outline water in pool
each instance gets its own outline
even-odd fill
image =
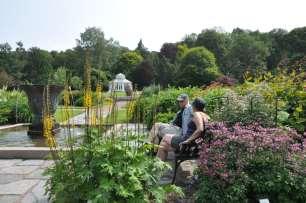
[[[46,143],[45,142],[45,138],[34,138],[36,139],[30,138],[27,134],[27,127],[23,127],[25,128],[11,130],[9,131],[0,131],[0,147],[47,147]],[[69,130],[66,128],[61,128],[60,132],[57,134],[55,136],[57,143],[60,146],[65,146],[66,140],[67,142],[67,137]],[[82,128],[73,128],[69,131],[71,131],[72,138],[76,140],[76,142],[79,142],[83,139],[81,139],[84,134],[84,129]]]

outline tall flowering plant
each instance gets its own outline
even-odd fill
[[[253,124],[245,126],[239,124],[229,127],[222,123],[211,123],[208,127],[213,135],[213,139],[203,144],[200,154],[199,165],[199,173],[202,180],[200,186],[197,198],[199,202],[204,200],[214,202],[218,201],[227,202],[245,201],[243,200],[258,198],[258,196],[266,196],[273,201],[284,201],[297,192],[301,191],[300,196],[296,197],[296,201],[306,200],[306,187],[302,185],[306,183],[306,172],[305,168],[306,160],[306,140],[294,130],[277,128],[265,128],[257,124]],[[218,195],[209,191],[219,191]]]

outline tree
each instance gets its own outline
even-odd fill
[[[164,43],[161,48],[160,51],[160,55],[168,59],[173,63],[175,60],[177,55],[178,49],[176,44],[172,43]]]
[[[14,72],[10,69],[13,62],[13,58],[12,51],[11,53],[12,47],[8,44],[10,43],[2,43],[4,44],[0,44],[0,68],[6,71],[6,73],[11,74],[9,73]]]
[[[131,79],[134,84],[137,84],[137,87],[142,88],[151,84],[153,80],[154,76],[153,69],[152,65],[149,60],[143,60],[136,68],[131,74]]]
[[[53,59],[51,55],[48,51],[42,50],[36,47],[33,47],[28,50],[26,58],[27,62],[23,70],[23,76],[24,74],[23,80],[35,84],[47,84],[50,77],[53,73],[52,62]]]
[[[174,83],[178,67],[178,63],[175,62],[173,63],[167,58],[160,54],[154,54],[152,57],[152,62],[154,70],[154,80],[156,84],[160,84],[162,87],[166,87],[169,85],[174,85]]]
[[[296,28],[291,31],[283,37],[283,46],[285,47],[287,60],[288,60],[286,67],[289,66],[291,70],[292,69],[299,69],[306,70],[305,58],[306,54],[306,27],[302,27],[300,28]]]
[[[13,63],[11,68],[12,70],[12,76],[18,80],[21,80],[23,76],[22,71],[24,67],[27,62],[26,59],[27,53],[24,47],[23,48],[23,43],[21,41],[17,41],[19,42],[16,42],[17,47],[16,48],[14,54],[13,52],[14,58],[14,63]]]
[[[270,50],[270,54],[267,59],[267,66],[268,70],[273,70],[278,67],[279,62],[283,59],[284,59],[286,54],[286,50],[284,46],[284,38],[288,32],[286,30],[280,29],[272,29],[268,34],[271,44]]]
[[[126,75],[129,78],[136,68],[138,64],[140,64],[143,60],[143,58],[138,52],[134,51],[129,51],[124,53],[122,53],[117,62],[114,66],[112,72],[114,74],[122,73]]]
[[[216,58],[217,64],[222,68],[225,62],[224,61],[225,56],[228,52],[230,44],[230,38],[228,34],[219,32],[214,29],[208,29],[204,30],[199,34],[195,43],[196,46],[202,46],[206,48],[214,54]]]
[[[289,32],[284,38],[285,45],[289,52],[294,53],[306,54],[306,27],[302,27],[300,28],[296,28]]]
[[[184,56],[183,55],[181,66],[178,74],[177,81],[178,86],[201,86],[205,84],[208,84],[219,76],[221,75],[218,68],[216,64],[216,60],[213,53],[203,47],[196,47],[188,50]]]
[[[116,61],[120,53],[121,48],[118,42],[113,40],[114,39],[109,39],[109,40],[105,38],[104,33],[101,29],[95,27],[91,27],[84,30],[86,31],[80,34],[80,39],[77,40],[77,45],[76,49],[81,49],[86,50],[90,52],[92,66],[98,69],[105,70],[110,70],[113,65]],[[83,53],[84,55],[84,50]]]
[[[182,43],[185,44],[190,48],[195,46],[197,38],[198,37],[196,33],[191,33],[193,34],[186,35],[183,39]]]
[[[144,45],[142,41],[142,39],[139,40],[141,41],[139,41],[136,49],[134,50],[137,52],[144,58],[146,58],[148,56],[149,52],[148,50]]]
[[[249,34],[245,32],[238,32],[238,34],[232,34],[232,41],[233,39],[232,45],[227,55],[225,61],[226,59],[225,65],[226,69],[223,72],[230,75],[235,78],[241,81],[243,80],[243,76],[245,72],[256,73],[257,71],[261,71],[266,70],[266,60],[269,55],[269,49],[267,45],[262,41],[257,40]]]

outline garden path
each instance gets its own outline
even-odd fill
[[[45,203],[49,202],[47,196],[43,193],[45,193],[44,187],[47,177],[43,176],[42,174],[47,167],[53,164],[53,161],[49,160],[33,160],[11,159],[0,159],[0,203],[13,203],[17,202],[24,203],[35,203],[33,202]]]
[[[71,118],[70,117],[69,123],[76,125],[85,125],[85,113],[86,112],[82,113]],[[103,106],[101,110],[101,115],[102,113],[103,117],[105,117],[110,113],[109,106]],[[118,109],[120,109],[124,107],[127,103],[127,101],[117,101],[116,106],[117,104]],[[67,123],[67,121],[65,122],[63,122],[63,124]]]

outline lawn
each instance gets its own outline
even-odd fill
[[[104,93],[106,97],[111,97],[111,94],[114,94],[118,97],[125,97],[126,95],[126,93],[124,92],[118,92],[120,91],[112,93],[108,92]]]
[[[55,114],[55,118],[57,122],[62,122],[66,120],[67,116],[66,114],[65,116],[65,111],[63,110],[65,110],[63,106],[59,106],[56,111]],[[68,114],[69,118],[73,118],[72,117],[80,114],[84,112],[84,108],[80,107],[69,107],[68,110]]]
[[[115,117],[116,115],[116,123],[126,123],[127,121],[127,114],[126,110],[127,111],[125,107],[122,108],[117,111]],[[104,121],[108,124],[111,124],[112,122],[112,120],[111,115],[108,115],[105,119],[104,117]]]

